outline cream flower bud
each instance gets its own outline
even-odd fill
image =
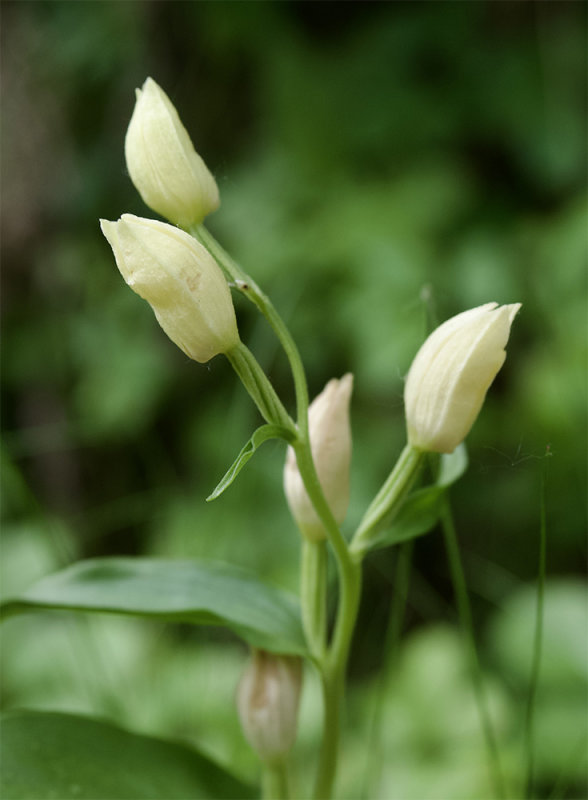
[[[262,761],[270,764],[278,762],[286,756],[293,745],[296,737],[297,719],[302,679],[302,661],[297,657],[275,655],[262,650],[253,650],[251,659],[242,676],[237,689],[237,708],[242,728],[245,736]]]
[[[144,201],[150,208],[176,224],[182,226],[196,225],[219,206],[219,194],[217,184],[202,159],[195,150],[190,138],[169,98],[153,79],[147,78],[141,90],[137,90],[137,101],[125,138],[125,154],[128,171],[132,181]]]
[[[159,323],[170,339],[192,359],[204,363],[215,355],[232,349],[239,341],[234,309],[228,285],[222,272],[208,251],[188,234],[169,224],[125,214],[116,222],[101,220],[101,229],[112,248],[118,268],[127,284],[151,305]]]
[[[521,304],[514,304],[499,307],[497,303],[489,303],[464,312],[446,321],[429,336],[415,357],[406,380],[404,398],[409,443],[418,449],[450,454],[465,438],[476,419],[481,408],[487,391],[506,358],[505,347],[508,340],[511,326]]]
[[[353,376],[347,373],[343,378],[330,380],[323,391],[314,399],[309,408],[309,433],[312,453],[319,480],[329,506],[337,522],[342,523],[347,513],[350,490],[351,432],[349,418],[349,406],[353,385]],[[309,539],[317,541],[326,537],[326,532],[308,496],[298,469],[294,449],[288,447],[284,471],[284,489],[290,510],[302,533]]]

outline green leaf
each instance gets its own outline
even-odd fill
[[[374,542],[374,548],[388,546],[410,540],[431,530],[436,524],[439,517],[441,502],[443,494],[443,488],[433,486],[417,490],[411,493],[400,509],[391,527],[381,532]]]
[[[294,436],[291,431],[284,427],[278,425],[268,424],[260,427],[255,431],[249,440],[239,453],[236,459],[214,490],[207,499],[207,502],[215,499],[221,495],[232,483],[242,469],[260,446],[269,439],[280,438],[288,442],[293,442]]]
[[[0,795],[7,800],[108,800],[193,800],[253,798],[256,792],[206,757],[187,746],[128,732],[109,723],[86,717],[50,712],[16,711],[3,715],[1,744],[3,769],[0,785]]]
[[[467,468],[468,463],[467,450],[462,442],[452,454],[443,454],[439,461],[438,476],[435,484],[416,490],[409,495],[394,518],[391,526],[382,530],[373,542],[372,549],[385,547],[415,538],[428,532],[434,528],[438,521],[444,494],[447,489],[461,477]]]
[[[252,645],[275,652],[305,655],[306,651],[297,598],[262,582],[252,573],[231,565],[213,562],[179,561],[158,559],[115,557],[82,561],[43,579],[16,598],[0,606],[0,617],[46,609],[60,609],[90,612],[107,612],[198,624],[226,626]]]
[[[456,482],[465,472],[468,466],[468,459],[467,450],[465,444],[461,443],[451,454],[444,454],[441,456],[436,484],[438,486],[446,488]]]

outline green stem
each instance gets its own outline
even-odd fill
[[[398,545],[392,589],[393,594],[383,653],[383,667],[380,673],[375,693],[376,705],[373,716],[368,739],[366,767],[363,796],[367,799],[375,793],[371,790],[377,786],[381,764],[381,726],[382,714],[389,676],[394,669],[398,655],[399,645],[409,588],[412,562],[413,539]]]
[[[359,562],[352,559],[346,542],[324,496],[312,457],[310,445],[308,439],[299,440],[293,444],[297,459],[298,468],[308,495],[320,519],[324,526],[333,549],[339,575],[340,591],[338,611],[333,638],[329,652],[328,661],[331,671],[345,668],[349,647],[358,610],[361,581],[361,567]]]
[[[361,564],[349,560],[344,567],[340,583],[340,592],[338,613],[330,649],[327,657],[326,666],[331,675],[335,676],[340,671],[344,677],[351,642],[359,608],[362,581]]]
[[[265,317],[276,334],[284,350],[289,361],[295,386],[298,426],[303,436],[307,433],[308,392],[304,368],[298,349],[288,329],[270,300],[257,284],[225,250],[210,232],[201,224],[189,232],[207,248],[220,266],[233,280],[237,289],[243,293],[250,301],[254,303]]]
[[[262,780],[262,794],[263,800],[288,800],[289,795],[288,786],[287,766],[285,761],[272,764],[264,764]]]
[[[323,735],[319,757],[319,764],[313,796],[313,800],[330,800],[335,779],[338,757],[340,720],[340,713],[344,691],[344,671],[334,675],[324,673],[321,677],[321,684],[323,699]]]
[[[344,698],[346,671],[350,645],[357,617],[361,592],[361,565],[348,560],[340,575],[340,591],[338,613],[332,643],[323,666],[322,682],[324,705],[323,736],[319,758],[319,764],[313,797],[316,800],[329,800],[332,794],[337,769],[340,733],[340,713]]]
[[[277,395],[266,375],[252,353],[243,343],[239,342],[235,347],[225,353],[225,354],[264,418],[268,423],[280,425],[295,433],[295,428],[294,424]]]
[[[355,533],[350,548],[351,554],[359,560],[371,546],[378,526],[385,518],[389,519],[396,513],[409,491],[417,477],[423,462],[425,453],[407,444],[404,448],[392,471],[364,515]]]
[[[348,547],[323,493],[312,456],[310,444],[307,436],[303,438],[301,431],[299,438],[293,445],[296,456],[298,469],[307,493],[327,533],[328,538],[333,548],[341,579],[345,582],[353,566],[349,554]]]
[[[528,800],[533,796],[534,770],[533,735],[534,712],[539,678],[542,649],[544,604],[544,591],[546,567],[546,538],[545,475],[547,467],[543,466],[541,482],[539,559],[538,567],[536,613],[533,653],[529,691],[525,719],[524,735],[526,762],[524,792],[523,796]]]
[[[340,580],[340,592],[338,614],[332,643],[323,667],[322,676],[323,699],[324,703],[323,736],[319,758],[319,764],[313,797],[316,800],[328,800],[331,796],[337,768],[340,731],[340,713],[345,691],[345,676],[350,644],[357,617],[361,592],[361,565],[349,560]]]
[[[466,645],[468,663],[487,753],[489,774],[497,796],[503,799],[506,795],[496,738],[488,710],[474,634],[472,615],[459,547],[449,499],[445,495],[440,516],[451,575],[462,632]]]
[[[397,557],[394,592],[389,626],[386,643],[386,665],[394,666],[398,655],[398,648],[403,625],[410,581],[414,540],[410,540],[399,545]]]
[[[300,589],[302,620],[304,629],[311,654],[321,663],[324,659],[326,650],[326,607],[327,567],[328,555],[325,540],[313,541],[303,538],[302,545],[301,572],[301,585]]]
[[[347,544],[324,496],[316,471],[311,451],[308,433],[308,391],[304,369],[298,350],[290,333],[271,302],[254,281],[225,251],[204,226],[200,225],[191,232],[211,253],[221,267],[234,281],[237,288],[253,302],[266,318],[280,341],[289,360],[296,392],[298,438],[293,445],[296,453],[298,468],[306,490],[324,526],[335,556],[340,586],[337,617],[332,643],[322,665],[322,676],[325,707],[325,722],[317,782],[317,797],[328,797],[331,792],[336,770],[339,735],[339,708],[343,697],[345,672],[350,643],[358,611],[361,585],[361,568],[358,560],[351,560]],[[270,410],[253,395],[264,415]],[[245,367],[249,369],[251,360],[247,356]],[[241,365],[232,362],[236,369]]]
[[[339,578],[339,592],[338,609],[333,638],[321,670],[324,706],[323,737],[319,759],[319,766],[314,798],[329,798],[336,773],[339,738],[339,714],[344,692],[346,667],[350,644],[358,612],[361,587],[361,564],[351,559],[347,545],[322,491],[312,456],[308,436],[293,443],[297,459],[298,468],[308,495],[326,531],[334,552]]]

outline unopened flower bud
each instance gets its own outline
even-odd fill
[[[132,181],[145,203],[155,211],[176,224],[185,227],[201,223],[205,217],[219,207],[219,194],[217,184],[202,159],[195,150],[190,138],[169,98],[153,79],[147,78],[141,90],[137,89],[137,101],[125,138],[125,152],[127,167]]]
[[[275,763],[281,761],[288,753],[294,743],[296,736],[298,708],[302,681],[302,663],[300,658],[273,654],[262,650],[253,650],[251,659],[242,676],[237,691],[237,708],[242,728],[246,738],[261,760],[267,763]]]
[[[513,304],[499,307],[497,303],[489,303],[464,312],[446,321],[429,336],[415,357],[406,380],[404,398],[409,443],[418,449],[450,454],[465,438],[475,421],[481,408],[487,391],[506,358],[505,346],[508,340],[511,326],[521,304]]]
[[[219,353],[224,353],[233,348],[239,341],[234,309],[228,285],[221,270],[207,250],[188,234],[169,224],[125,214],[116,222],[101,220],[101,229],[112,248],[118,268],[127,284],[151,305],[159,323],[170,339],[192,359],[204,363]]]
[[[309,408],[309,433],[312,454],[320,483],[335,520],[340,524],[344,520],[349,502],[350,489],[351,433],[349,418],[349,406],[353,383],[353,376],[347,373],[343,378],[330,380],[323,391],[314,399]],[[284,472],[284,489],[291,512],[301,531],[308,539],[317,541],[326,538],[326,532],[305,489],[297,464],[294,448],[288,447]]]

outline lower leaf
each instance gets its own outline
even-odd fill
[[[1,746],[3,768],[0,783],[0,795],[7,800],[96,800],[213,800],[241,798],[247,800],[256,796],[256,791],[198,752],[184,745],[128,732],[110,723],[87,717],[51,712],[17,711],[3,714]]]
[[[282,591],[263,582],[247,570],[224,563],[168,560],[152,558],[112,557],[81,561],[59,572],[44,578],[16,598],[7,601],[0,606],[0,617],[6,617],[33,611],[57,609],[87,612],[105,612],[196,624],[226,626],[254,646],[280,653],[307,655],[297,599]]]

